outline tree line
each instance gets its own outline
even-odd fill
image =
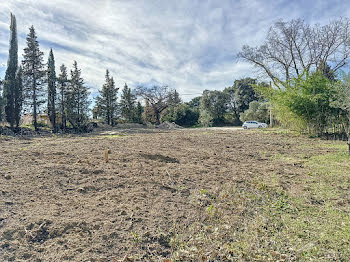
[[[35,130],[39,129],[38,115],[43,111],[47,112],[49,120],[54,131],[60,127],[65,130],[67,123],[74,128],[79,129],[85,129],[90,102],[88,98],[89,92],[81,76],[81,70],[79,69],[76,60],[73,64],[73,68],[70,72],[70,78],[68,78],[67,68],[63,63],[60,67],[60,74],[56,78],[55,61],[54,54],[51,48],[47,62],[48,63],[44,63],[44,53],[41,51],[34,26],[29,27],[29,32],[26,38],[26,46],[24,49],[23,60],[19,65],[18,60],[18,46],[16,20],[15,16],[11,13],[9,54],[5,77],[1,84],[3,90],[0,99],[0,121],[6,121],[14,131],[19,128],[21,116],[28,113],[32,118],[33,125]],[[59,126],[57,122],[57,116],[59,113],[61,120]]]

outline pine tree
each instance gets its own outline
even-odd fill
[[[140,124],[143,122],[142,119],[142,115],[144,110],[140,102],[137,103],[135,118],[135,122],[137,123],[141,123]]]
[[[121,110],[121,115],[126,121],[130,122],[134,122],[135,120],[135,113],[136,108],[135,107],[136,101],[136,97],[135,95],[131,93],[131,89],[129,88],[128,87],[126,82],[122,91],[121,98],[120,106]]]
[[[0,80],[0,122],[2,122],[3,118],[3,98],[2,94],[3,96],[2,92],[3,88],[2,89],[3,83],[4,82]]]
[[[59,111],[61,116],[61,129],[65,129],[67,126],[67,112],[66,108],[67,100],[67,95],[69,82],[67,73],[67,69],[65,65],[63,63],[60,68],[60,75],[59,75],[57,80],[58,88],[59,93],[58,98]]]
[[[49,119],[54,130],[55,133],[56,131],[56,96],[57,98],[56,89],[56,81],[55,62],[53,53],[51,48],[49,55],[48,62],[47,78],[48,82],[48,107],[47,105]]]
[[[5,115],[7,121],[10,125],[12,129],[14,128],[15,120],[17,117],[15,114],[15,106],[16,74],[18,67],[18,46],[17,37],[16,20],[15,16],[11,12],[10,35],[10,42],[8,62],[5,77],[3,94]]]
[[[104,120],[110,125],[114,125],[114,123],[116,116],[118,110],[117,95],[119,88],[115,88],[115,83],[113,77],[110,77],[109,72],[110,71],[106,70],[105,81],[104,85],[103,85],[101,90],[99,91],[99,95],[96,99],[96,108],[98,108],[98,114],[103,117]]]
[[[84,80],[81,76],[81,70],[79,69],[76,61],[74,61],[73,68],[71,71],[71,79],[70,84],[67,91],[67,102],[66,107],[68,120],[75,130],[80,131],[85,131],[86,126],[87,122],[87,116],[90,102],[88,98],[89,94],[88,89],[84,84]]]
[[[40,51],[38,42],[34,27],[32,25],[29,29],[29,33],[26,38],[27,46],[24,50],[23,60],[22,63],[23,67],[24,89],[24,95],[33,111],[32,110],[33,120],[33,124],[36,131],[38,130],[37,116],[39,112],[41,105],[45,102],[43,98],[44,92],[44,87],[46,71],[44,68],[43,59],[43,52]]]
[[[23,71],[21,66],[20,66],[17,71],[16,76],[16,88],[14,94],[14,114],[16,126],[17,129],[19,126],[21,114],[23,102]]]

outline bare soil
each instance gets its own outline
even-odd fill
[[[171,245],[171,240],[174,236],[174,228],[185,229],[194,223],[203,219],[203,207],[193,204],[193,199],[203,190],[216,192],[226,185],[234,184],[238,185],[272,172],[286,174],[286,179],[281,184],[287,188],[292,188],[294,182],[287,177],[291,174],[298,175],[304,172],[303,166],[297,163],[287,165],[270,160],[272,155],[280,153],[300,154],[300,149],[295,147],[296,138],[276,133],[230,129],[181,129],[172,131],[122,132],[95,134],[83,137],[75,136],[58,136],[39,138],[0,138],[0,261],[133,261],[165,261],[172,258],[174,251]],[[319,142],[299,137],[298,141],[303,140],[311,146],[304,149],[305,156],[320,153],[311,145]],[[105,163],[104,152],[107,147],[110,151],[109,162]]]

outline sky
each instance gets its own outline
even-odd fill
[[[76,59],[86,84],[90,89],[92,97],[96,96],[103,83],[106,69],[108,69],[115,80],[118,87],[122,88],[126,82],[131,89],[141,85],[166,85],[177,90],[185,102],[207,90],[221,90],[233,84],[234,80],[246,77],[262,77],[255,68],[246,62],[237,60],[236,56],[244,44],[255,46],[262,44],[269,28],[273,23],[281,19],[286,21],[300,17],[310,24],[317,23],[324,24],[341,17],[350,17],[350,6],[347,1],[329,0],[300,1],[264,0],[248,0],[244,1],[228,0],[7,0],[3,0],[0,9],[0,78],[4,77],[8,55],[10,13],[15,14],[17,21],[19,52],[19,59],[22,59],[23,48],[25,47],[25,39],[31,25],[35,27],[41,50],[45,53],[45,62],[51,47],[55,57],[57,75],[62,62],[70,69]]]

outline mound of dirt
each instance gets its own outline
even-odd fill
[[[178,125],[174,122],[170,122],[166,121],[160,124],[161,125],[156,126],[156,128],[163,129],[168,129],[170,130],[184,128]]]

